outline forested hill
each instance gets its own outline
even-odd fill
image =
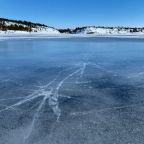
[[[51,27],[49,27],[46,25],[38,23],[34,23],[29,21],[13,20],[10,19],[0,18],[0,31],[18,31],[33,32],[53,33],[56,34],[54,33],[59,33],[59,31]]]

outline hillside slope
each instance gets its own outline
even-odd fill
[[[30,33],[35,34],[59,34],[60,32],[56,29],[52,27],[48,27],[47,25],[36,23],[34,23],[26,21],[11,20],[2,18],[0,18],[0,34],[26,34]]]
[[[62,33],[78,34],[88,34],[103,35],[127,35],[140,34],[144,34],[144,28],[138,28],[122,27],[98,27],[92,26],[88,26],[86,27],[80,27],[73,29],[60,29],[59,31]]]

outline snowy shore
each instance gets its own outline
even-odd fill
[[[16,33],[0,33],[0,40],[9,39],[22,39],[37,38],[43,38],[41,39],[48,38],[133,38],[144,39],[144,34],[50,34],[36,33],[20,32]]]

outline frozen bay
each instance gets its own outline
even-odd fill
[[[0,144],[75,144],[138,144],[144,144],[144,82],[144,39],[116,38],[93,38],[76,38],[53,38],[35,39],[31,38],[25,39],[21,38],[9,39],[4,39],[0,41]]]

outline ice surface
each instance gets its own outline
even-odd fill
[[[74,144],[72,143],[81,144],[129,144],[144,144],[144,96],[143,98],[144,88],[143,78],[144,72],[143,56],[144,48],[144,39],[127,39],[105,38],[81,38],[41,39],[34,39],[6,39],[0,42],[0,144]]]

